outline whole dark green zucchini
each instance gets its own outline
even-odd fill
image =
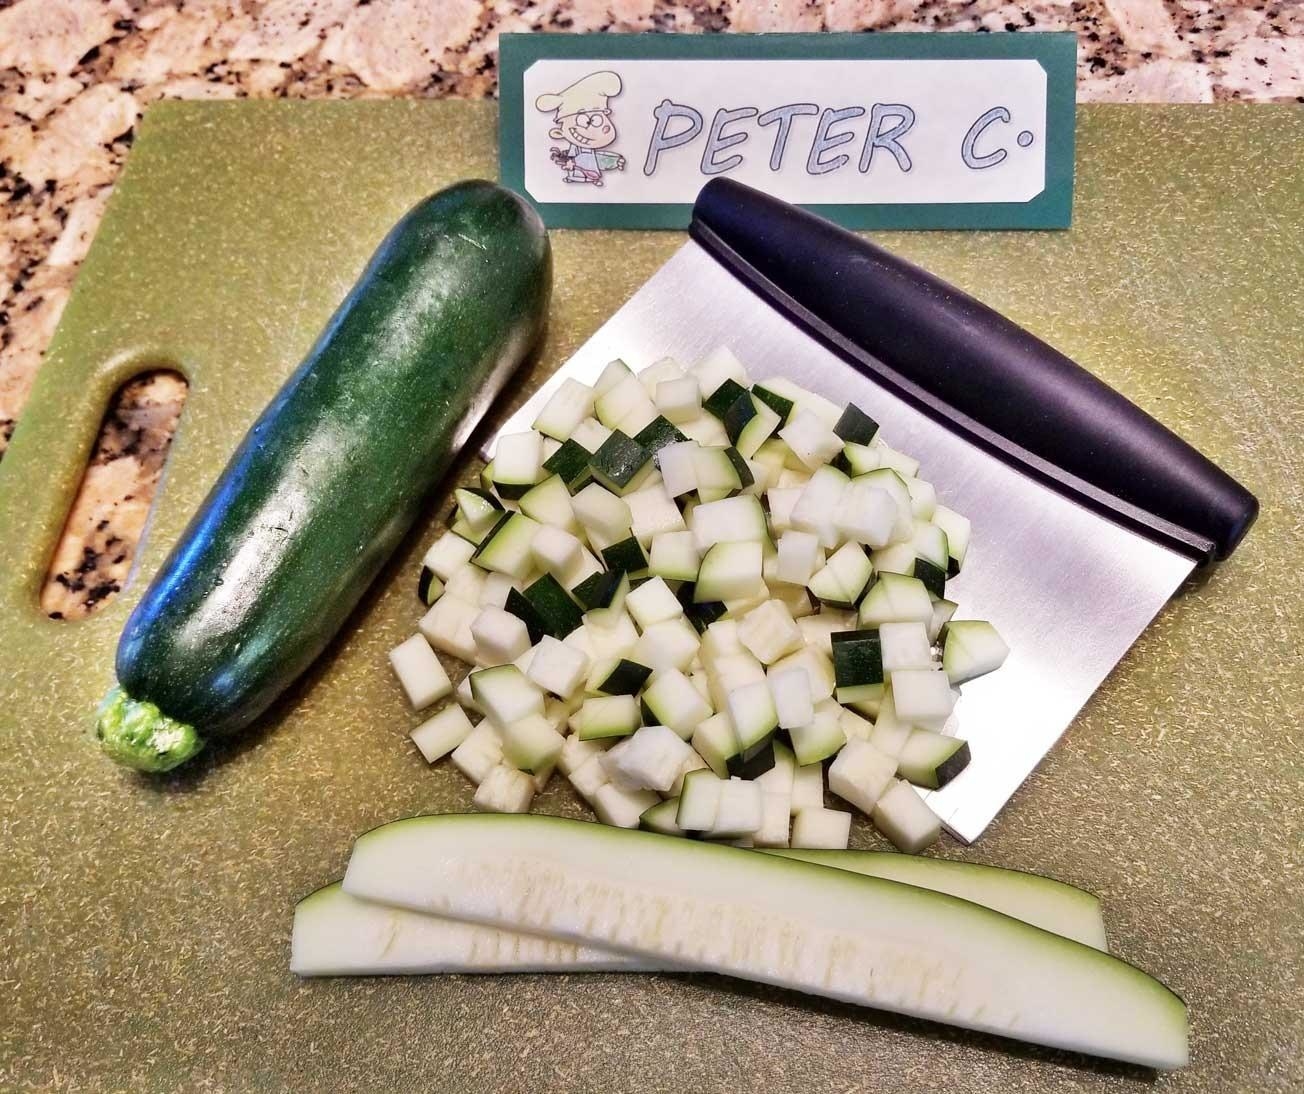
[[[199,752],[205,739],[233,734],[252,723],[323,651],[412,524],[428,495],[511,372],[522,362],[542,332],[550,292],[551,264],[548,240],[539,218],[521,198],[491,183],[472,180],[422,200],[392,229],[306,358],[255,423],[130,617],[115,658],[119,684],[100,707],[96,734],[113,760],[145,772],[169,770]]]

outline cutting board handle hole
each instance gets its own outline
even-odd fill
[[[183,375],[171,369],[153,369],[134,376],[119,387],[110,400],[73,503],[70,508],[40,594],[41,610],[53,619],[82,619],[112,600],[127,583],[170,452],[172,442],[189,390]]]

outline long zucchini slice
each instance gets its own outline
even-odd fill
[[[457,973],[526,971],[557,972],[657,970],[669,965],[606,952],[580,953],[569,943],[538,952],[529,948],[537,939],[481,925],[474,926],[409,910],[389,907],[351,897],[336,882],[308,895],[295,906],[291,969],[302,976],[375,975],[406,973]],[[1093,894],[1050,878],[1003,868],[888,852],[769,849],[766,853],[898,881],[957,896],[1098,949],[1108,949],[1099,901]],[[507,941],[527,937],[528,945]]]
[[[665,963],[643,961],[629,956],[536,935],[527,935],[386,906],[350,896],[337,881],[314,892],[296,904],[291,947],[291,971],[301,976],[386,975],[456,973],[461,974],[486,973],[644,971],[669,967]]]
[[[895,882],[724,846],[543,816],[455,815],[410,818],[375,829],[357,840],[342,886],[360,898],[588,945],[607,946],[642,956],[1035,1043],[1167,1070],[1188,1062],[1187,1011],[1181,999],[1152,977],[1116,958],[967,901]]]

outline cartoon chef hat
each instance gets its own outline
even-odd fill
[[[534,104],[539,111],[555,111],[554,119],[558,119],[583,111],[606,110],[608,98],[619,94],[622,89],[622,81],[617,73],[610,71],[600,71],[589,75],[575,82],[560,93],[539,95]]]

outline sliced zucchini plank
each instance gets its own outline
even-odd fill
[[[375,829],[357,840],[343,883],[346,891],[361,898],[627,952],[1035,1043],[1163,1069],[1182,1067],[1189,1059],[1186,1009],[1181,999],[1149,975],[1111,956],[963,900],[908,885],[698,841],[680,840],[552,817],[485,814],[410,818]]]
[[[1101,905],[1095,894],[1047,877],[1011,869],[890,852],[771,849],[766,853],[914,885],[965,899],[1102,951],[1108,950]]]
[[[669,967],[666,962],[650,961],[536,935],[521,934],[374,903],[349,895],[337,881],[314,892],[296,904],[291,943],[291,971],[301,976],[395,975],[445,973],[608,972],[645,971]]]

